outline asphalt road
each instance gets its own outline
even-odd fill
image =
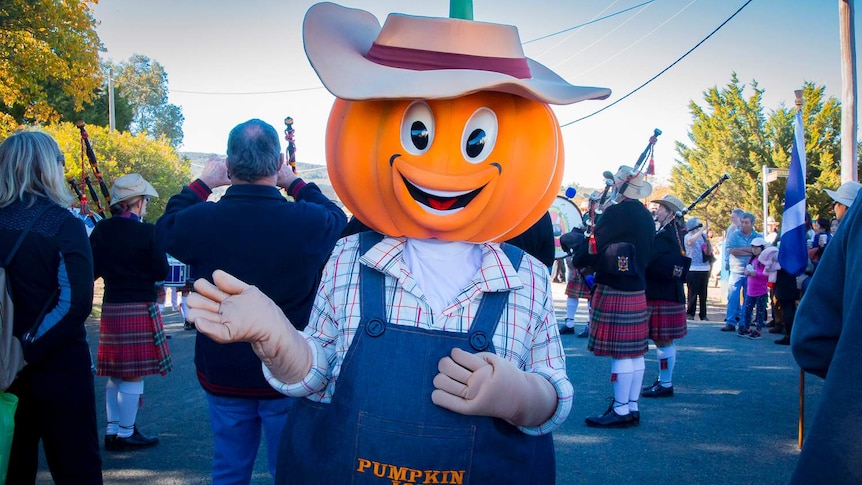
[[[610,359],[596,357],[586,351],[586,340],[570,335],[563,336],[568,373],[576,391],[572,413],[555,435],[558,483],[694,484],[718,483],[737,484],[786,484],[797,460],[800,374],[788,347],[772,344],[776,337],[767,333],[757,342],[719,331],[724,310],[718,299],[719,289],[710,289],[709,322],[689,321],[689,335],[677,342],[678,356],[674,377],[675,395],[670,398],[641,400],[641,425],[633,429],[598,429],[585,427],[583,418],[603,412],[607,407],[606,398],[611,396]],[[152,376],[145,378],[144,406],[138,414],[138,426],[145,434],[158,434],[162,441],[158,447],[133,452],[103,453],[105,484],[197,484],[210,482],[212,439],[205,397],[193,373],[194,332],[183,330],[178,312],[167,312],[164,317],[174,360],[174,371],[166,377]],[[820,397],[821,379],[807,375],[805,390],[805,425],[812,419]],[[259,451],[252,483],[259,484],[271,483],[263,449]],[[104,378],[96,377],[98,422],[104,423]],[[654,349],[646,357],[645,383],[653,382],[658,372]],[[564,319],[565,303],[562,284],[554,284],[558,320]],[[94,356],[98,333],[97,319],[88,325]],[[52,483],[43,461],[37,483]],[[577,321],[586,321],[586,304],[582,300]]]

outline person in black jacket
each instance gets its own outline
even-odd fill
[[[539,260],[548,267],[550,273],[555,260],[555,246],[553,225],[550,213],[546,212],[541,218],[530,227],[522,233],[505,241],[506,243],[511,244],[522,249]]]
[[[661,199],[651,201],[656,204],[656,220],[659,228],[654,241],[652,254],[646,270],[646,297],[649,310],[649,326],[650,338],[655,342],[659,367],[659,374],[654,384],[645,388],[641,395],[646,398],[665,397],[673,396],[672,376],[676,358],[675,340],[684,337],[687,333],[685,295],[683,286],[691,261],[685,254],[685,248],[681,214],[685,205],[674,195],[667,195]]]
[[[823,256],[807,290],[801,298],[790,337],[790,344],[794,359],[801,369],[823,379],[819,402],[790,481],[792,485],[817,483],[842,484],[862,484],[862,469],[859,465],[859,458],[862,454],[862,421],[857,403],[862,399],[862,368],[859,357],[862,352],[862,328],[859,324],[859,316],[862,312],[862,237],[862,191],[857,191],[854,199],[845,200],[846,211],[842,211],[840,225]]]
[[[272,126],[258,119],[253,119],[233,127],[228,139],[227,160],[210,159],[199,177],[169,200],[164,215],[156,222],[156,234],[169,254],[190,265],[193,275],[211,280],[214,270],[224,270],[257,287],[272,300],[299,330],[306,326],[323,267],[347,221],[341,209],[324,195],[315,184],[307,184],[293,173],[281,152],[279,135]],[[220,344],[200,332],[196,335],[195,364],[199,382],[206,392],[214,438],[213,483],[248,483],[264,430],[270,472],[274,475],[282,429],[295,398],[286,397],[268,384],[261,369],[261,362],[247,342]],[[205,202],[213,188],[230,185],[216,204]],[[295,201],[289,201],[278,191],[284,188]]]
[[[586,425],[592,427],[628,427],[638,425],[640,420],[638,403],[644,374],[644,356],[648,350],[649,333],[647,304],[645,296],[645,269],[652,253],[655,226],[651,214],[639,200],[652,194],[652,186],[644,180],[643,172],[634,174],[632,167],[622,166],[614,176],[616,203],[607,207],[596,223],[594,231],[596,255],[582,249],[593,246],[591,242],[582,245],[573,258],[576,267],[592,266],[595,270],[594,285],[591,301],[592,308],[588,349],[598,356],[612,356],[611,370],[614,395],[612,403],[603,415],[585,418]]]
[[[110,190],[112,216],[99,222],[90,236],[94,263],[94,278],[104,278],[104,292],[99,335],[97,374],[108,377],[106,384],[106,411],[107,423],[104,444],[106,451],[127,451],[158,445],[159,437],[142,435],[137,429],[136,420],[139,404],[144,388],[143,376],[157,374],[165,375],[172,370],[172,361],[157,300],[156,282],[164,280],[169,270],[165,249],[155,240],[155,225],[143,222],[150,197],[158,197],[157,191],[140,174],[132,173],[117,178]]]
[[[92,255],[84,224],[67,209],[73,201],[64,177],[65,159],[56,142],[44,132],[24,131],[11,135],[0,144],[0,255],[8,255],[27,223],[36,221],[6,269],[14,304],[13,335],[22,341],[23,355],[27,364],[6,392],[18,397],[18,405],[6,484],[33,484],[36,480],[41,440],[50,473],[56,483],[102,484],[92,363],[84,325],[92,309],[93,291],[93,270]],[[39,328],[30,332],[35,323]]]

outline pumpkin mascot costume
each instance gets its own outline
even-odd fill
[[[219,342],[250,341],[271,385],[286,395],[303,397],[292,410],[282,438],[277,483],[554,483],[555,465],[551,432],[567,418],[573,396],[555,319],[548,268],[516,247],[497,243],[525,231],[547,211],[560,187],[564,161],[561,130],[549,103],[565,104],[608,97],[608,89],[573,86],[543,66],[524,56],[516,27],[471,21],[472,7],[452,3],[450,18],[432,18],[390,14],[383,26],[368,12],[322,2],[309,9],[302,26],[307,56],[326,88],[336,96],[327,127],[326,154],[330,180],[345,206],[372,230],[339,240],[326,266],[307,327],[300,333],[264,294],[224,272],[214,272],[214,285],[199,279],[189,300],[189,317],[200,330]]]

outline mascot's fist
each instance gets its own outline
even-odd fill
[[[194,285],[196,293],[189,295],[188,302],[189,310],[188,319],[195,324],[198,330],[219,343],[250,342],[255,353],[280,381],[288,383],[299,382],[311,367],[311,352],[302,334],[296,330],[278,306],[256,287],[248,284],[221,270],[213,272],[214,285],[203,279],[198,279]]]
[[[455,347],[448,356],[441,359],[438,364],[439,372],[433,381],[435,389],[432,393],[432,401],[437,405],[460,414],[498,417],[518,426],[536,426],[550,418],[556,408],[557,396],[553,386],[543,377],[520,370],[511,362],[492,353],[484,352],[472,354]]]

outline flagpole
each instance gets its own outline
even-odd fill
[[[805,378],[804,371],[800,368],[799,381],[799,404],[798,427],[798,449],[802,450],[804,435],[804,418],[805,396]],[[803,90],[795,90],[795,104],[798,112],[801,113],[803,108]],[[804,146],[800,148],[804,152],[805,148]]]

